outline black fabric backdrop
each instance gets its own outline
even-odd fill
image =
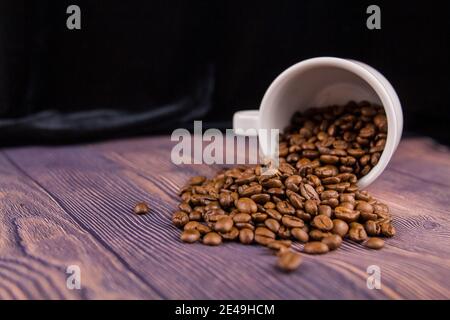
[[[376,2],[381,8],[383,29],[372,31],[366,28],[366,8],[373,2],[365,1],[178,1],[168,0],[164,1],[0,0],[0,144],[5,145],[24,143],[65,143],[148,133],[164,133],[181,126],[189,127],[194,119],[204,120],[207,127],[231,128],[232,114],[239,109],[257,107],[269,83],[284,69],[301,60],[316,56],[336,56],[361,60],[380,70],[391,82],[398,92],[404,109],[406,130],[432,136],[450,145],[448,89],[450,84],[449,48],[450,6],[445,2],[434,1],[415,3],[404,1]],[[72,3],[81,7],[81,30],[67,30],[66,25],[66,9]]]

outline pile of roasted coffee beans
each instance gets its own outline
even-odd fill
[[[211,179],[200,176],[193,177],[180,191],[182,201],[172,218],[173,224],[182,229],[181,240],[188,243],[200,241],[207,245],[219,245],[225,241],[238,241],[243,244],[256,243],[277,251],[278,267],[286,271],[294,271],[301,263],[302,259],[299,253],[291,249],[292,240],[303,244],[303,253],[321,254],[337,249],[345,238],[364,244],[367,248],[380,249],[385,243],[379,236],[392,237],[395,233],[388,207],[374,198],[366,191],[359,190],[356,184],[358,179],[366,174],[376,165],[385,145],[387,129],[386,117],[382,108],[365,102],[358,104],[351,102],[345,106],[334,106],[318,109],[311,109],[304,113],[296,113],[292,119],[292,123],[280,138],[280,163],[278,169],[264,175],[262,166],[238,166],[224,170]]]

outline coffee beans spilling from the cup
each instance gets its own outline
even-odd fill
[[[358,103],[351,102],[344,106],[332,106],[294,114],[290,125],[280,137],[280,163],[276,170],[265,170],[261,165],[251,166],[237,166],[222,171],[210,179],[201,176],[193,177],[181,190],[181,202],[172,219],[174,225],[182,229],[181,240],[188,243],[200,241],[207,245],[219,245],[226,241],[237,241],[243,244],[257,243],[276,251],[278,256],[278,267],[286,271],[294,271],[302,262],[301,255],[291,249],[292,240],[303,244],[303,253],[322,254],[338,248],[345,239],[364,244],[367,248],[380,249],[384,244],[381,236],[392,237],[395,233],[388,207],[374,198],[366,191],[359,190],[356,184],[359,178],[365,175],[377,164],[386,142],[387,122],[383,108],[364,102]]]

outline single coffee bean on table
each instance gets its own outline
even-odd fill
[[[183,242],[192,243],[197,241],[207,245],[218,245],[225,241],[236,241],[242,244],[258,244],[277,251],[279,269],[293,272],[301,263],[302,257],[291,248],[292,241],[303,244],[303,252],[307,254],[323,254],[339,248],[346,238],[372,249],[381,249],[384,245],[384,240],[378,237],[393,237],[396,231],[388,207],[357,186],[357,180],[368,174],[381,157],[387,138],[387,120],[383,107],[364,102],[350,102],[345,105],[310,109],[302,113],[298,112],[292,116],[291,123],[279,137],[279,150],[280,164],[278,168],[269,170],[270,174],[263,175],[262,165],[239,165],[221,170],[211,179],[201,176],[192,177],[180,191],[181,202],[172,217],[173,224],[183,230],[180,237]],[[148,209],[134,212],[148,212]]]
[[[138,215],[142,215],[146,214],[151,210],[146,202],[140,202],[136,204],[134,208],[134,213]]]

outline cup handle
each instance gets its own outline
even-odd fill
[[[233,130],[236,135],[245,136],[257,136],[259,127],[259,110],[242,110],[234,113],[233,120]]]

